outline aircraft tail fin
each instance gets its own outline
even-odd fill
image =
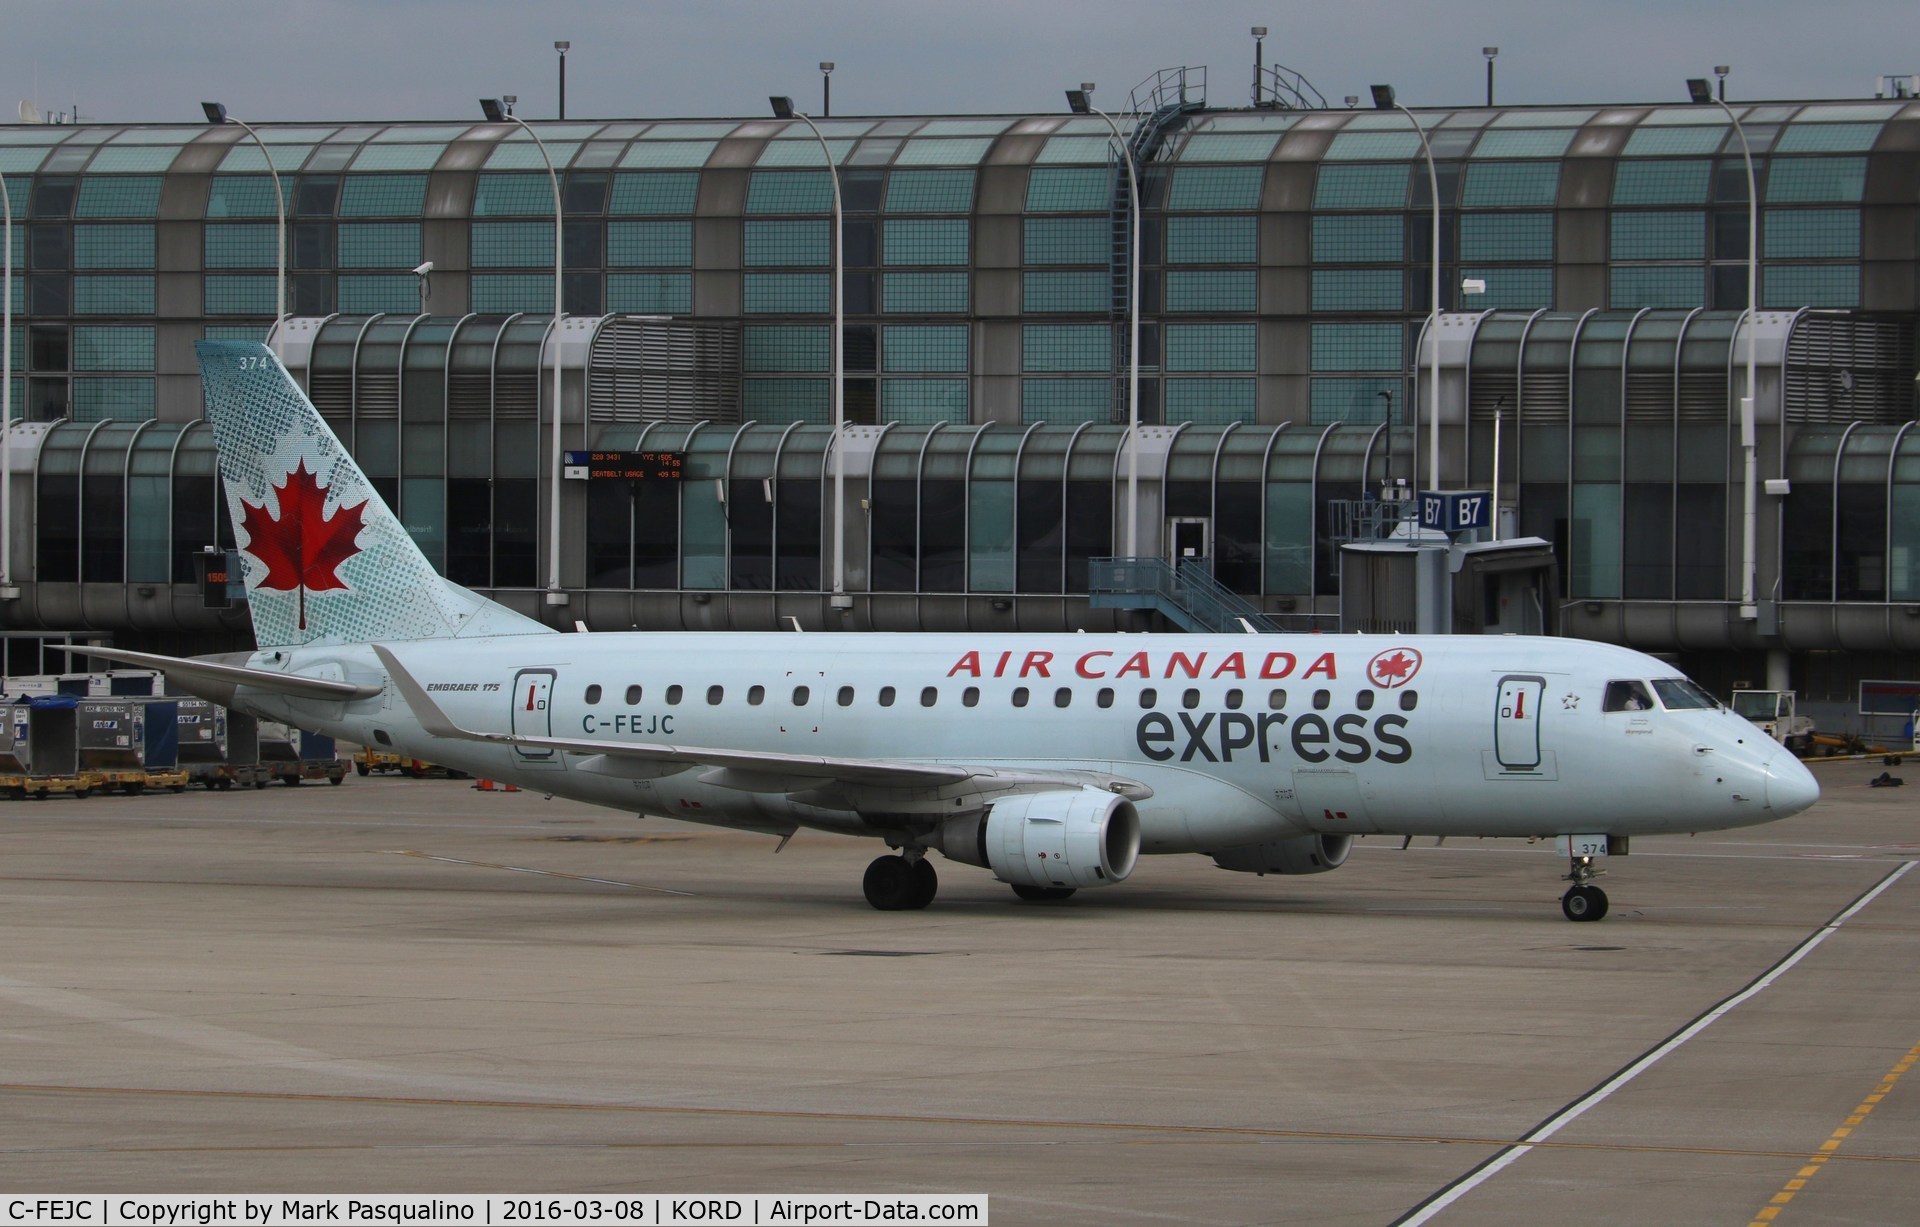
[[[243,563],[256,640],[261,647],[340,642],[403,641],[550,632],[550,628],[441,577],[285,369],[265,346],[257,342],[199,341],[196,346],[234,532]]]

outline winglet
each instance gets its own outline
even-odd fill
[[[411,674],[402,666],[389,648],[378,643],[370,645],[393,681],[396,688],[427,734],[434,737],[478,741],[508,741],[512,739],[465,729],[454,722]]]

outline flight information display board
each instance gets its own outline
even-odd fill
[[[674,451],[597,451],[567,451],[565,458],[566,476],[571,479],[595,481],[614,480],[637,482],[679,481],[684,479],[686,453]]]

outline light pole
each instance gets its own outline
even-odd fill
[[[1250,32],[1255,41],[1255,57],[1252,96],[1253,107],[1257,108],[1262,105],[1263,41],[1268,32],[1268,28],[1264,26],[1252,26]]]
[[[1494,104],[1494,61],[1500,49],[1496,46],[1484,46],[1481,52],[1486,59],[1486,104],[1490,109]]]
[[[570,40],[555,40],[553,45],[558,55],[558,118],[563,121],[566,117],[566,59],[570,46]]]
[[[1396,110],[1407,117],[1420,141],[1428,168],[1432,211],[1430,308],[1427,327],[1430,359],[1429,426],[1429,479],[1438,488],[1440,484],[1439,429],[1439,345],[1437,330],[1440,307],[1441,264],[1441,205],[1438,194],[1436,172],[1430,145],[1420,122],[1407,108],[1397,102],[1393,86],[1386,84],[1376,84],[1371,87],[1375,108],[1385,110]],[[1414,421],[1417,454],[1418,414]]]
[[[1758,241],[1759,219],[1755,172],[1749,144],[1739,119],[1703,78],[1693,78],[1687,82],[1692,103],[1717,105],[1727,117],[1741,144],[1747,179],[1748,207],[1747,300],[1744,319],[1747,326],[1746,386],[1738,407],[1743,455],[1743,540],[1740,618],[1749,620],[1757,618],[1756,593],[1757,549],[1757,436],[1756,413],[1757,329],[1759,252]],[[1715,67],[1720,76],[1724,87],[1724,69]]]
[[[560,325],[563,314],[562,284],[563,276],[563,215],[557,174],[545,145],[526,122],[511,114],[500,99],[480,99],[483,114],[489,122],[517,124],[535,143],[549,172],[554,208],[554,299],[551,331],[553,346],[552,426],[551,430],[549,575],[545,602],[550,606],[563,606],[569,601],[561,586],[560,538],[561,522],[562,385]]]
[[[818,66],[823,78],[823,98],[822,117],[830,117],[831,112],[830,97],[830,75],[835,67],[835,63],[830,61],[820,61]]]
[[[12,528],[14,520],[11,498],[11,286],[12,280],[11,239],[12,222],[10,198],[5,186],[4,176],[0,174],[0,247],[4,247],[4,275],[0,277],[0,601],[17,597],[18,591],[13,584],[10,564]]]
[[[796,118],[806,123],[820,145],[829,173],[832,187],[831,276],[832,329],[830,339],[831,375],[831,414],[833,465],[833,529],[831,609],[850,610],[853,603],[845,588],[844,342],[842,200],[837,167],[829,146],[814,121],[804,113],[794,110],[790,96],[769,96],[774,117],[790,121]]]
[[[252,126],[231,116],[220,102],[204,101],[202,106],[208,122],[214,125],[232,123],[242,128],[259,147],[266,162],[275,189],[277,225],[276,250],[276,299],[275,324],[272,336],[273,351],[277,361],[283,360],[283,331],[286,314],[285,302],[286,280],[286,212],[284,194],[269,150]]]
[[[1090,103],[1096,83],[1084,81],[1078,90],[1065,91],[1070,108],[1074,113],[1098,115],[1109,125],[1112,138],[1126,167],[1131,217],[1128,314],[1129,342],[1129,384],[1128,393],[1126,557],[1138,557],[1139,490],[1138,486],[1140,413],[1139,396],[1141,215],[1137,170],[1133,153],[1114,119]]]
[[[1726,79],[1730,72],[1730,66],[1724,65],[1714,66],[1714,72],[1718,80],[1717,98],[1723,102],[1726,96],[1725,85]]]

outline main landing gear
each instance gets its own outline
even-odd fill
[[[938,878],[933,864],[926,859],[924,850],[914,849],[903,855],[882,855],[869,864],[863,879],[863,889],[868,902],[876,909],[885,911],[925,909],[933,900],[938,890]]]
[[[1571,869],[1564,879],[1574,883],[1561,898],[1563,913],[1570,921],[1599,921],[1608,913],[1608,897],[1600,887],[1591,884],[1593,878],[1603,871],[1594,868],[1592,857],[1574,857],[1571,861]]]

